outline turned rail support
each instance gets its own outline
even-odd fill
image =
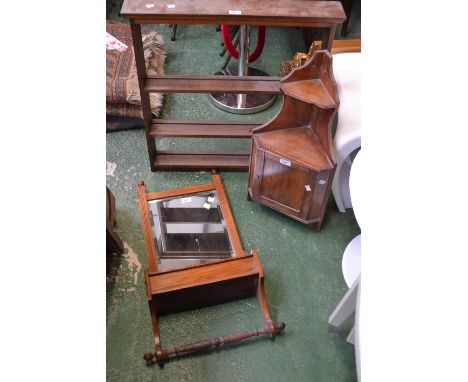
[[[186,354],[197,352],[204,350],[217,348],[219,346],[238,342],[251,337],[266,335],[273,337],[285,329],[285,323],[273,323],[274,330],[270,330],[268,326],[258,328],[240,332],[236,332],[231,334],[220,337],[214,337],[210,339],[206,339],[193,343],[160,350],[162,352],[146,353],[144,356],[145,361],[149,362],[156,358],[160,366],[163,366],[164,360],[177,357]]]

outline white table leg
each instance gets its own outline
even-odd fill
[[[329,319],[328,323],[334,326],[339,326],[355,311],[356,307],[357,295],[359,287],[360,281],[360,275],[354,282],[334,310]]]

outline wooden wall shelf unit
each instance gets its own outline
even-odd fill
[[[273,337],[285,327],[282,323],[277,324],[271,320],[264,290],[264,276],[261,263],[255,249],[248,252],[243,249],[220,177],[213,170],[212,183],[157,192],[147,193],[143,181],[138,182],[139,204],[147,258],[147,268],[145,272],[146,293],[150,311],[155,347],[154,353],[147,353],[144,357],[147,362],[156,359],[161,367],[164,360],[175,356],[242,340],[253,336],[266,335]],[[162,349],[158,326],[158,316],[231,301],[256,295],[263,319],[263,327],[218,337],[168,349]]]
[[[295,69],[281,81],[281,89],[284,96],[284,101],[281,110],[271,121],[253,130],[250,172],[249,176],[248,197],[260,203],[270,207],[306,224],[311,224],[319,231],[321,226],[325,209],[327,203],[336,166],[331,134],[332,122],[339,105],[339,99],[332,69],[332,56],[327,50],[314,51],[310,60],[304,65]]]
[[[162,152],[156,150],[155,138],[160,136],[234,138],[250,136],[251,125],[239,122],[233,123],[222,121],[160,121],[152,119],[148,94],[152,92],[169,93],[176,92],[199,93],[280,93],[280,77],[224,77],[204,75],[200,76],[187,75],[147,76],[144,62],[141,29],[141,24],[213,24],[282,26],[301,27],[315,27],[324,28],[322,49],[330,49],[334,37],[337,24],[345,21],[346,17],[340,1],[278,0],[228,0],[222,1],[196,0],[167,0],[151,2],[152,7],[147,7],[148,0],[124,0],[120,14],[130,19],[135,57],[139,83],[151,171],[162,170],[204,170],[219,169],[247,171],[249,163],[249,153],[217,152],[174,152],[170,151]],[[173,4],[176,6],[168,9],[167,4]]]

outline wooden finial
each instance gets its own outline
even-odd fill
[[[275,323],[275,327],[278,333],[279,332],[280,332],[284,330],[286,325],[284,324],[286,323],[283,322],[279,323]]]

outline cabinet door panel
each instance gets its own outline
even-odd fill
[[[305,189],[308,179],[308,173],[307,169],[299,166],[293,162],[288,161],[266,152],[264,154],[263,171],[260,188],[260,197],[269,201],[280,205],[288,209],[290,213],[300,214],[302,208]]]

